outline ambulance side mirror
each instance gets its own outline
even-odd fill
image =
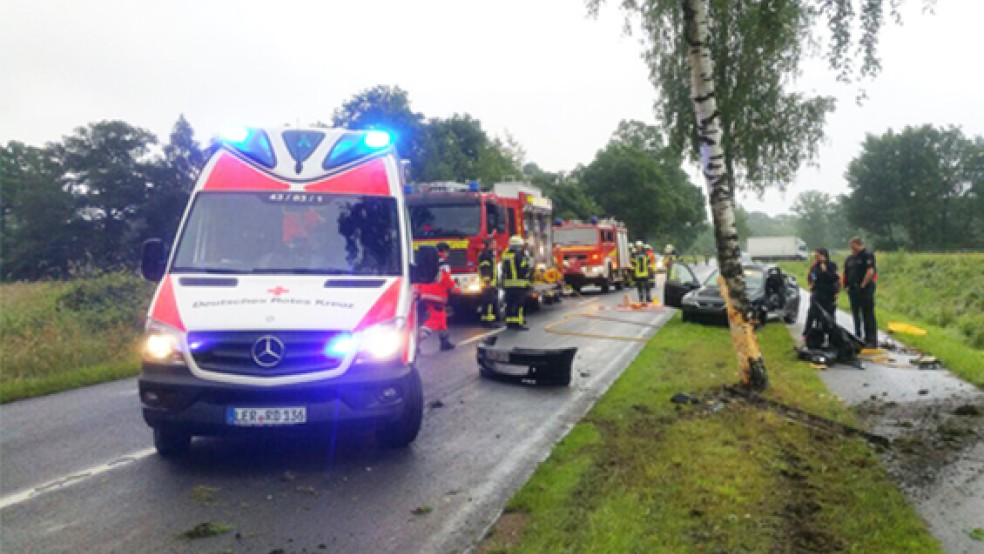
[[[163,278],[167,260],[166,257],[166,252],[163,241],[158,238],[152,238],[145,241],[142,247],[141,274],[147,281],[158,282]]]
[[[422,245],[414,252],[414,261],[410,268],[411,284],[430,283],[436,279],[439,268],[438,256],[436,247],[428,245]]]

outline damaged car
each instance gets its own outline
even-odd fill
[[[664,305],[681,309],[683,321],[694,321],[727,324],[726,306],[718,283],[719,270],[715,268],[702,279],[698,279],[695,269],[685,263],[674,263],[664,284]],[[794,276],[786,274],[774,264],[742,263],[748,298],[753,311],[753,318],[764,324],[771,318],[779,319],[788,324],[795,323],[799,312],[800,298],[800,289]]]

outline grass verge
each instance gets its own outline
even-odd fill
[[[137,350],[148,302],[154,286],[129,273],[112,273],[71,281],[51,281],[31,283],[7,283],[0,286],[0,403],[43,395],[134,375],[138,372],[140,362]]]
[[[668,401],[676,392],[702,393],[735,381],[733,349],[726,329],[683,324],[675,317],[646,347],[583,421],[576,426],[506,507],[508,520],[522,528],[501,531],[498,525],[481,547],[482,552],[866,552],[941,552],[937,543],[881,467],[876,456],[865,442],[809,429],[771,412],[734,402],[715,412],[702,405],[681,406]],[[768,326],[760,336],[773,384],[768,397],[847,423],[854,422],[851,413],[828,393],[813,369],[791,356],[792,341],[783,325]]]

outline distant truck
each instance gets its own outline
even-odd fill
[[[805,260],[809,257],[805,242],[794,236],[768,236],[764,237],[749,237],[747,252],[752,259],[768,261],[777,260]]]

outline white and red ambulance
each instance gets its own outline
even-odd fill
[[[144,244],[142,270],[146,278],[160,282],[148,314],[139,389],[145,421],[153,428],[156,450],[165,457],[185,454],[195,435],[218,435],[262,429],[278,432],[319,429],[356,421],[373,425],[381,444],[405,447],[416,438],[422,419],[422,386],[416,366],[416,318],[411,286],[411,239],[403,193],[403,168],[387,132],[289,128],[239,130],[218,141],[195,186],[171,249],[155,238]]]

